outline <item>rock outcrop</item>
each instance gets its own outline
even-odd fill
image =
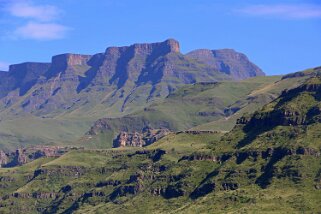
[[[171,132],[167,129],[159,129],[145,128],[140,132],[120,132],[118,136],[115,138],[113,143],[113,147],[117,148],[118,147],[143,147],[151,144],[155,142],[170,133]]]
[[[88,61],[92,58],[92,55],[88,55],[74,54],[66,53],[68,54],[64,54],[53,56],[52,59],[50,68],[46,74],[46,76],[48,79],[57,75],[62,72],[69,72],[67,71],[73,72],[75,76],[77,76],[83,74],[83,69],[79,69],[74,67],[75,66],[79,66],[79,67],[83,66],[87,66]]]
[[[22,165],[42,157],[58,157],[65,153],[69,150],[69,148],[56,146],[34,146],[36,147],[20,148],[18,149],[14,152],[8,152],[6,153],[1,150],[0,151],[0,167],[13,167]]]
[[[142,147],[146,145],[145,141],[143,140],[143,136],[142,134],[137,132],[129,133],[125,132],[121,132],[114,141],[113,146],[113,147],[117,148],[118,147]]]
[[[16,165],[22,165],[28,162],[28,159],[26,153],[25,153],[26,151],[22,149],[17,149],[16,152],[13,162]]]
[[[0,167],[5,166],[8,162],[9,161],[8,157],[4,151],[0,150]]]

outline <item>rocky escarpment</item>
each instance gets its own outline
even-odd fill
[[[18,149],[14,152],[5,152],[1,150],[0,151],[0,167],[13,167],[22,165],[42,157],[58,157],[65,153],[70,149],[65,147],[51,146],[34,146],[36,147],[20,148]]]
[[[67,53],[69,54],[64,54],[53,56],[52,59],[50,68],[45,75],[48,80],[52,77],[59,75],[59,73],[65,73],[69,71],[77,77],[79,75],[84,75],[84,69],[81,69],[82,66],[86,67],[89,61],[93,56],[91,55],[73,54]],[[74,80],[77,81],[77,78]],[[77,67],[74,66],[79,66]]]
[[[321,151],[313,148],[298,146],[300,147],[294,148],[268,148],[264,150],[241,151],[239,151],[232,153],[215,154],[196,152],[192,154],[187,156],[183,156],[179,161],[187,160],[188,161],[209,161],[223,163],[231,158],[235,158],[237,165],[243,162],[247,159],[251,159],[256,161],[260,158],[262,159],[266,159],[270,158],[274,156],[281,156],[279,157],[290,156],[303,155],[307,156],[320,157],[321,155]]]
[[[180,131],[175,133],[178,134],[183,133],[195,135],[206,134],[211,134],[220,133],[217,131],[201,130],[189,130],[185,131]]]
[[[135,100],[142,100],[149,102],[155,99],[164,98],[180,84],[188,84],[198,82],[209,82],[230,79],[242,79],[262,74],[253,71],[254,67],[243,54],[217,51],[216,55],[223,66],[216,67],[211,64],[205,64],[193,59],[194,54],[184,55],[180,53],[180,45],[175,39],[169,39],[163,42],[146,44],[134,44],[130,46],[107,48],[105,52],[92,55],[70,54],[63,54],[52,57],[52,63],[25,63],[11,66],[8,73],[0,72],[0,109],[9,109],[17,114],[27,112],[38,116],[57,114],[61,111],[72,111],[91,103],[102,104],[109,107],[116,106],[120,112],[126,111],[131,105],[135,106]],[[241,64],[248,64],[248,66],[234,66],[235,61]]]
[[[118,147],[143,147],[151,144],[155,142],[170,133],[171,132],[167,129],[157,129],[145,128],[140,132],[131,132],[133,133],[125,132],[120,132],[118,136],[117,136],[115,140],[114,138],[113,147],[117,148]]]
[[[308,125],[320,122],[320,113],[321,115],[320,104],[321,80],[319,76],[308,79],[304,84],[293,89],[284,91],[278,99],[271,103],[267,105],[260,111],[258,111],[252,115],[244,116],[237,120],[237,124],[245,124],[244,130],[249,130],[254,127],[257,129],[262,128],[269,129],[279,125],[284,126],[291,126]]]
[[[141,147],[145,146],[145,143],[142,138],[143,138],[142,134],[137,132],[129,133],[125,132],[121,132],[114,141],[113,143],[113,147],[125,147],[129,146],[134,147]]]
[[[227,74],[233,76],[234,79],[243,79],[251,77],[260,76],[265,76],[264,72],[258,67],[254,64],[250,62],[248,58],[243,54],[235,51],[231,49],[211,50],[203,49],[199,49],[201,50],[196,50],[191,52],[186,55],[189,57],[195,59],[207,65],[216,70]]]
[[[10,65],[8,72],[0,72],[0,99],[10,94],[10,92],[17,90],[18,96],[22,96],[26,94],[32,87],[40,81],[39,78],[47,72],[50,66],[50,63],[39,63],[27,62],[25,63]]]

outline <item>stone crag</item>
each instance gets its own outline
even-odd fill
[[[118,136],[115,138],[113,143],[113,147],[117,148],[118,147],[143,147],[151,144],[155,142],[170,133],[172,133],[167,129],[157,129],[145,128],[140,132],[120,132]]]

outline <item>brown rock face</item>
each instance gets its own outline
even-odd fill
[[[0,151],[0,168],[8,163],[9,160],[6,154],[1,150]]]
[[[25,148],[20,148],[15,151],[16,152],[9,153],[7,154],[0,150],[0,167],[13,167],[25,164],[29,162],[37,159],[43,157],[58,157],[68,151],[68,148],[55,146],[37,146],[33,147]]]
[[[89,60],[93,56],[89,55],[73,54],[60,54],[62,55],[57,55],[52,57],[52,65],[58,67],[62,67],[78,65],[86,65]]]
[[[173,39],[169,39],[163,42],[153,43],[148,43],[134,44],[130,46],[118,47],[110,47],[106,49],[106,55],[110,54],[112,55],[116,55],[122,53],[124,53],[131,50],[134,56],[135,55],[148,55],[154,53],[152,52],[156,52],[160,55],[165,55],[165,54],[173,52],[178,53],[180,52],[180,47],[179,42]]]
[[[176,53],[180,52],[180,47],[179,42],[173,39],[170,39],[166,41],[167,44],[170,48],[170,52],[178,52]]]
[[[26,155],[24,150],[22,149],[17,149],[16,152],[16,161],[17,165],[22,165],[28,162],[28,160],[27,155]]]
[[[50,78],[64,72],[69,71],[76,73],[74,74],[79,73],[72,70],[74,69],[69,69],[67,68],[71,68],[74,66],[82,66],[87,65],[88,61],[90,60],[92,56],[91,55],[71,54],[67,53],[69,54],[64,54],[53,56],[52,59],[51,66],[49,70],[46,75],[47,78]]]
[[[158,129],[144,128],[141,133],[137,132],[127,133],[129,132],[122,132],[118,135],[114,141],[113,146],[114,147],[116,148],[121,147],[143,147],[151,144],[155,142],[170,133],[171,132],[167,129]]]
[[[114,142],[114,147],[141,147],[145,146],[145,142],[143,140],[143,135],[137,132],[132,133],[122,132],[118,135],[118,136]]]

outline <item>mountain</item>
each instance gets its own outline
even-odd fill
[[[257,76],[263,76],[265,75],[263,71],[249,60],[245,54],[239,53],[232,49],[211,50],[205,49],[198,49],[185,55],[191,58],[195,59],[209,66],[215,70],[217,70],[227,74],[233,77],[233,79],[238,80],[244,79]]]
[[[237,53],[228,54],[218,58],[220,62],[225,63],[225,67],[217,67],[192,59],[193,54],[184,55],[180,53],[180,47],[177,41],[171,39],[160,43],[144,44],[136,44],[126,47],[108,47],[105,52],[93,55],[65,54],[54,56],[51,63],[26,63],[10,66],[8,75],[2,72],[3,77],[0,83],[1,91],[0,110],[13,111],[17,114],[30,113],[34,115],[55,115],[67,111],[72,111],[84,107],[88,102],[103,105],[107,108],[113,108],[117,112],[131,111],[132,106],[138,100],[145,103],[158,98],[165,97],[179,85],[205,81],[218,81],[232,79],[242,79],[264,74],[256,71],[258,68],[251,64],[244,55]],[[238,65],[249,64],[253,66],[244,67]],[[226,66],[230,68],[230,73],[225,70]],[[236,71],[239,75],[235,76]]]
[[[86,131],[94,121],[104,117],[121,117],[141,110],[153,103],[161,101],[171,93],[183,85],[201,82],[220,82],[260,75],[249,67],[240,67],[236,69],[235,62],[246,60],[243,64],[249,63],[245,56],[236,58],[232,53],[230,60],[227,55],[222,61],[232,69],[229,70],[245,73],[242,77],[235,78],[234,74],[226,72],[223,68],[215,67],[181,53],[179,44],[176,40],[170,39],[163,42],[147,44],[138,44],[122,47],[108,47],[105,52],[92,55],[70,54],[63,54],[52,57],[51,63],[26,63],[11,65],[8,72],[0,72],[0,138],[1,142],[0,147],[15,147],[20,144],[29,143],[37,144],[46,142],[51,144],[74,141]],[[34,124],[32,130],[27,127],[30,123]]]
[[[15,168],[0,169],[1,181],[0,196],[0,212],[7,213],[148,213],[231,213],[235,212],[250,213],[316,213],[320,210],[321,170],[321,148],[319,131],[321,127],[321,77],[317,74],[321,71],[318,68],[286,76],[281,80],[265,85],[257,90],[272,92],[271,86],[278,87],[297,82],[298,84],[292,88],[283,90],[278,97],[252,113],[241,116],[232,130],[228,133],[196,131],[170,133],[144,148],[130,147],[116,149],[98,150],[75,149],[59,157],[45,157]],[[259,92],[253,91],[252,96]]]

